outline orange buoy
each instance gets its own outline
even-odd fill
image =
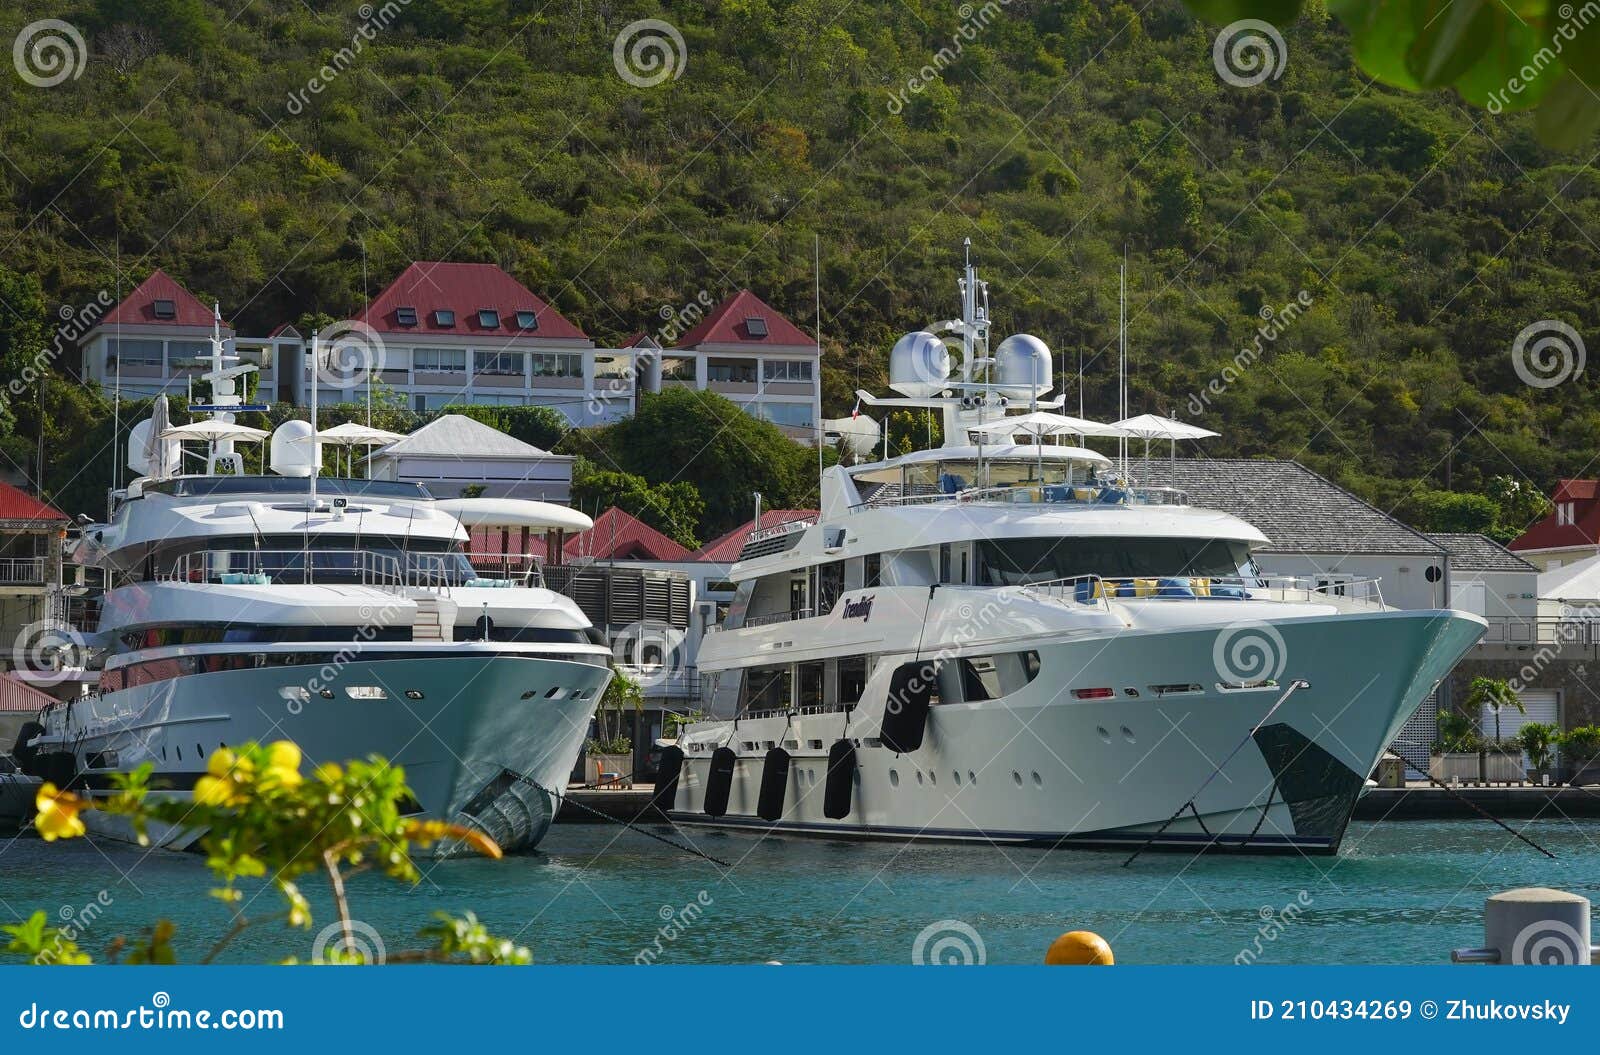
[[[1061,935],[1049,947],[1045,959],[1046,965],[1113,965],[1115,961],[1110,945],[1099,935],[1089,931],[1072,931]]]

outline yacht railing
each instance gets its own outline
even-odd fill
[[[748,618],[744,623],[744,627],[753,627],[771,625],[808,618],[817,613],[811,607]]]
[[[1017,485],[963,489],[954,493],[897,494],[880,499],[876,498],[851,506],[852,512],[885,507],[944,503],[951,502],[959,504],[1046,505],[1058,508],[1082,508],[1112,506],[1186,506],[1190,504],[1187,492],[1171,487],[1120,487],[1102,484]]]
[[[1340,607],[1384,607],[1379,578],[1333,581],[1281,576],[1222,577],[1192,576],[1106,577],[1087,575],[1020,585],[1014,588],[1056,599],[1096,605],[1115,600],[1264,600],[1305,603],[1330,603]]]
[[[196,551],[178,556],[166,572],[155,575],[158,581],[231,585],[316,584],[361,585],[402,593],[409,587],[438,590],[461,585],[461,578],[454,566],[455,555],[410,553],[404,565],[396,556],[364,550],[251,550]]]
[[[482,578],[496,578],[513,581],[525,586],[541,587],[545,585],[543,573],[543,559],[530,554],[520,553],[494,553],[472,552],[467,554],[467,558],[475,574]]]

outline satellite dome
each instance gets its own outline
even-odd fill
[[[940,338],[928,331],[917,331],[903,335],[896,343],[891,351],[890,374],[890,388],[909,398],[927,398],[936,396],[947,388],[951,367],[949,350]]]
[[[1002,394],[1018,399],[1030,399],[1047,393],[1052,387],[1052,356],[1047,346],[1041,339],[1029,334],[1015,334],[1003,340],[994,353],[995,386]]]
[[[289,420],[279,425],[272,434],[270,445],[270,463],[272,471],[286,477],[311,477],[313,464],[320,456],[321,443],[313,441],[311,424],[300,420]]]

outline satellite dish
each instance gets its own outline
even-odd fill
[[[130,432],[127,445],[128,454],[127,467],[142,476],[149,475],[151,471],[150,460],[147,454],[147,448],[151,425],[150,420],[142,420],[133,426]]]
[[[917,331],[903,335],[896,343],[891,351],[890,374],[890,388],[909,398],[931,398],[948,388],[951,366],[949,350],[937,335],[924,331]]]
[[[1047,346],[1040,338],[1027,334],[1015,334],[1003,340],[994,353],[996,389],[1003,394],[1018,399],[1032,399],[1049,392],[1053,386],[1052,377],[1052,356]]]
[[[281,476],[305,478],[312,476],[312,467],[320,461],[322,444],[313,438],[311,424],[300,420],[289,420],[278,426],[273,432],[270,443],[270,468]]]

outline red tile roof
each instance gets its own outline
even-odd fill
[[[704,344],[740,344],[754,347],[787,346],[815,347],[815,340],[748,290],[742,290],[720,304],[695,326],[680,338],[675,347],[692,349]],[[746,321],[752,317],[766,320],[767,336],[757,336],[749,332]]]
[[[625,511],[612,507],[603,512],[590,530],[567,536],[562,551],[566,560],[582,558],[628,560],[677,561],[690,559],[688,550],[667,536]],[[530,534],[524,549],[519,531],[509,531],[503,538],[500,529],[481,528],[472,530],[471,552],[476,553],[522,552],[542,558],[548,557],[543,533]]]
[[[759,528],[754,521],[748,522],[707,543],[689,556],[690,560],[720,563],[731,563],[737,560],[751,531],[763,530],[804,519],[814,519],[819,515],[817,510],[796,509],[792,510],[766,510],[761,513]]]
[[[439,262],[415,262],[358,314],[356,319],[380,332],[420,336],[435,335],[521,337],[586,340],[585,333],[501,268],[491,264]],[[491,328],[479,326],[478,309],[496,309],[499,314],[499,325]],[[526,331],[517,327],[517,311],[535,311],[537,327]],[[416,326],[405,326],[398,322],[397,308],[411,307],[417,312]],[[439,326],[434,313],[441,308],[455,313],[453,326]]]
[[[14,673],[0,674],[0,712],[13,713],[34,713],[46,706],[56,702],[53,697],[20,681]]]
[[[63,523],[69,521],[69,517],[53,507],[0,480],[0,520],[9,521],[32,521],[42,523]]]
[[[1560,480],[1552,500],[1556,503],[1573,502],[1573,523],[1559,523],[1556,509],[1529,527],[1523,535],[1509,543],[1507,548],[1513,551],[1523,551],[1556,548],[1593,546],[1600,542],[1600,501],[1596,500],[1600,490],[1600,480]]]
[[[162,270],[157,269],[109,312],[99,323],[97,328],[120,324],[124,325],[198,327],[211,331],[213,324],[213,308],[200,300]],[[168,319],[156,318],[153,303],[158,300],[174,301],[175,317]],[[224,319],[224,330],[230,329]]]

